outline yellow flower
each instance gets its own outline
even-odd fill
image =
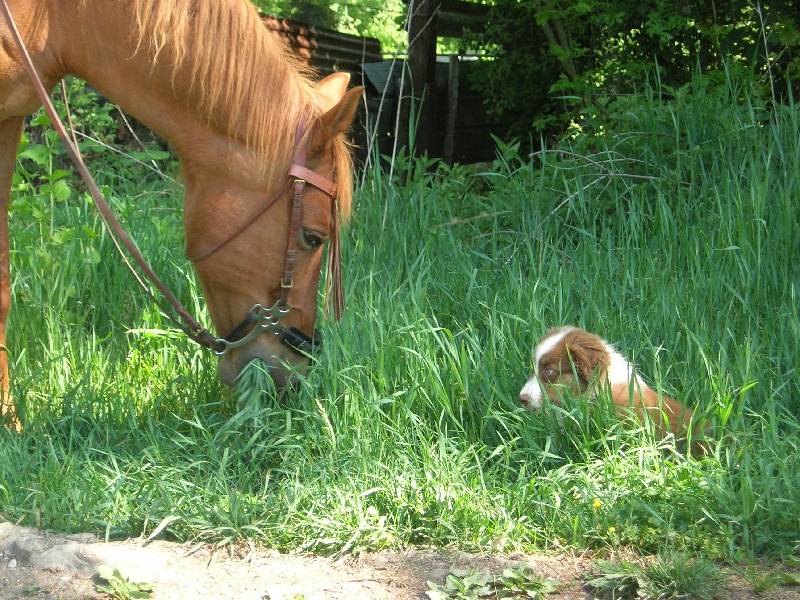
[[[593,503],[593,507],[596,509],[598,509],[602,507],[603,506],[601,501],[600,500],[596,498]]]
[[[608,533],[611,534],[613,534],[616,530],[617,529],[613,526],[610,526],[608,529]]]

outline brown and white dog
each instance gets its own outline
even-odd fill
[[[546,399],[561,406],[561,396],[566,394],[576,398],[588,392],[590,400],[603,390],[609,389],[614,403],[620,407],[619,412],[623,418],[631,410],[640,420],[648,412],[659,436],[664,437],[671,431],[679,445],[684,445],[692,419],[692,410],[669,397],[659,394],[648,386],[631,365],[610,343],[598,336],[573,326],[564,326],[549,330],[540,340],[534,351],[534,368],[533,373],[518,396],[525,409],[539,411]]]

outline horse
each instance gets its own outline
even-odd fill
[[[349,75],[337,72],[315,83],[312,72],[292,57],[287,45],[264,27],[255,8],[246,0],[4,0],[48,94],[66,74],[79,77],[169,142],[180,160],[185,187],[183,213],[186,253],[194,265],[215,331],[232,333],[215,341],[223,346],[217,374],[229,386],[252,359],[264,361],[278,388],[284,387],[296,371],[309,363],[309,355],[278,335],[261,335],[295,330],[308,340],[316,322],[318,285],[325,242],[336,238],[338,223],[348,219],[353,202],[352,163],[347,136],[360,100],[361,88],[349,88]],[[42,105],[12,39],[12,27],[0,17],[0,380],[0,416],[18,430],[22,426],[9,392],[6,328],[11,301],[8,226],[10,188],[24,119]],[[297,154],[304,155],[304,164],[297,168]]]

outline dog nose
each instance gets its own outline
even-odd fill
[[[529,394],[524,392],[519,394],[519,400],[522,405],[527,407],[531,399]]]

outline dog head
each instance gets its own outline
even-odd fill
[[[598,336],[572,326],[566,326],[552,329],[541,338],[534,351],[533,373],[521,391],[519,397],[521,403],[527,410],[541,410],[545,398],[558,405],[562,405],[561,398],[564,394],[579,396],[587,390],[592,379],[598,376],[602,378],[607,370],[609,362],[608,344]]]

